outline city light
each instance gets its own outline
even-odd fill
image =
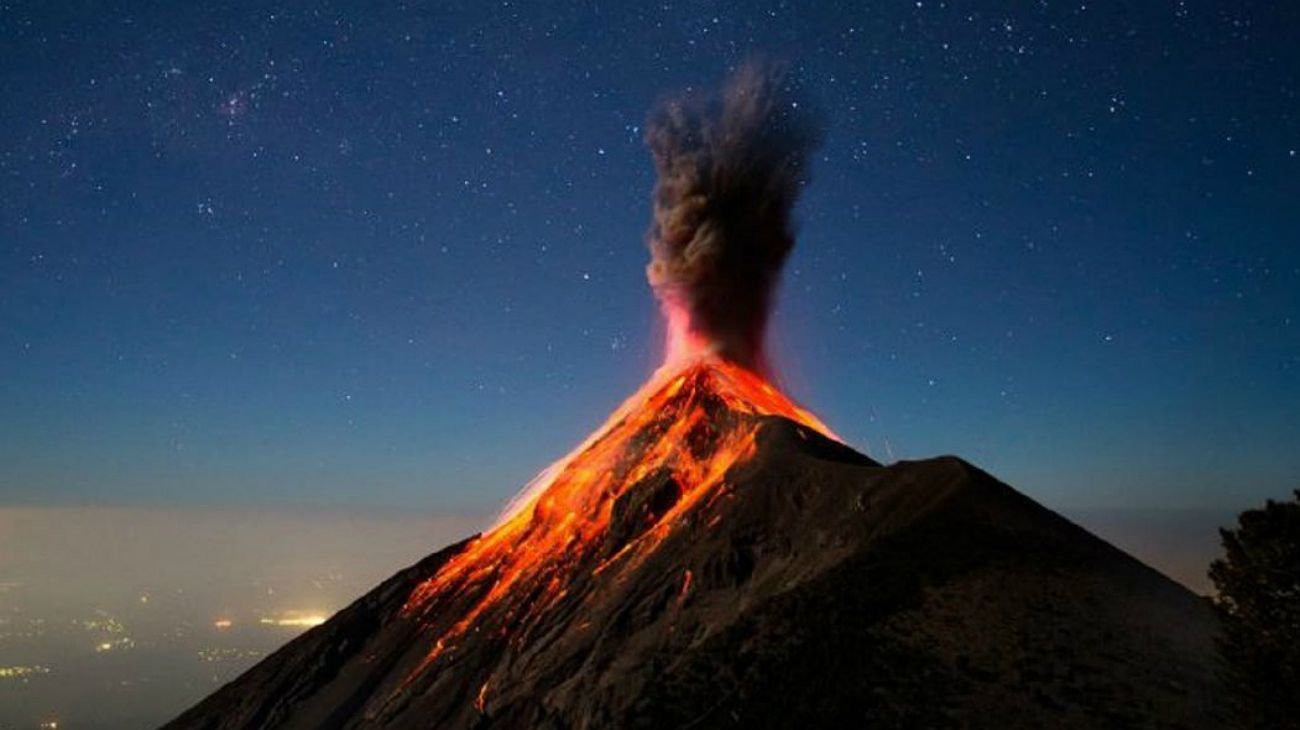
[[[320,614],[299,614],[295,612],[288,612],[279,618],[263,618],[259,620],[259,624],[283,627],[292,627],[309,628],[321,625],[328,620],[328,616]]]
[[[134,646],[134,641],[127,637],[124,637],[98,643],[94,647],[96,653],[101,653],[118,650],[129,649]]]
[[[25,679],[34,675],[47,674],[50,672],[49,668],[39,665],[33,666],[10,666],[0,667],[0,679]]]

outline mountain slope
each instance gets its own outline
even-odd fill
[[[982,472],[952,457],[881,466],[818,432],[820,424],[758,383],[708,365],[656,384],[616,413],[610,424],[564,462],[531,503],[491,533],[454,545],[401,572],[326,623],[299,638],[172,722],[168,728],[491,728],[957,726],[1071,726],[1216,727],[1222,722],[1213,651],[1214,618],[1202,599]]]

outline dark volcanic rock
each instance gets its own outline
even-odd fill
[[[646,557],[625,570],[586,576],[523,637],[484,637],[427,672],[415,672],[437,638],[400,611],[411,590],[465,545],[453,546],[398,574],[324,624],[297,639],[169,724],[173,730],[256,728],[736,728],[944,727],[1217,727],[1225,724],[1215,672],[1214,616],[1202,599],[972,466],[952,457],[882,466],[793,422],[769,417],[758,434],[757,454],[728,473],[724,494],[693,511]],[[673,506],[682,491],[667,473],[652,473],[621,498],[605,548],[616,550]]]
[[[657,522],[675,505],[682,495],[682,488],[669,470],[661,468],[648,475],[632,486],[616,500],[613,506],[610,528],[606,540],[606,552],[612,555]]]

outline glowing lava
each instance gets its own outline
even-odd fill
[[[625,566],[643,558],[698,504],[720,495],[729,470],[754,454],[755,437],[764,416],[781,416],[831,436],[830,431],[812,414],[794,404],[762,376],[731,362],[706,354],[690,360],[672,359],[580,446],[541,474],[505,512],[493,528],[474,540],[410,595],[403,612],[420,617],[439,637],[418,672],[453,650],[468,633],[490,629],[511,642],[521,642],[538,617],[564,599],[577,575],[599,576],[614,566]],[[680,590],[690,590],[689,573]]]

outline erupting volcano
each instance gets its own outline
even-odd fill
[[[526,728],[946,726],[1218,725],[1218,688],[1213,666],[1214,618],[1206,605],[1181,587],[962,461],[951,457],[883,466],[849,448],[775,386],[763,339],[779,271],[794,242],[790,218],[819,135],[779,72],[747,65],[717,95],[670,100],[653,116],[647,136],[657,172],[648,277],[668,324],[665,364],[590,437],[533,481],[487,532],[445,549],[397,575],[173,721],[172,728]]]
[[[432,624],[445,614],[461,617],[438,640],[427,661],[436,661],[491,611],[493,619],[509,626],[501,635],[520,643],[544,612],[563,601],[581,574],[595,576],[647,556],[678,522],[698,517],[696,506],[729,496],[725,478],[730,470],[753,456],[762,416],[780,416],[822,432],[826,430],[814,416],[795,405],[761,377],[725,359],[705,358],[654,379],[613,416],[610,423],[569,457],[543,475],[537,495],[484,536],[477,539],[414,592],[406,607],[407,613],[426,616]],[[683,572],[681,592],[690,591],[690,570]]]

